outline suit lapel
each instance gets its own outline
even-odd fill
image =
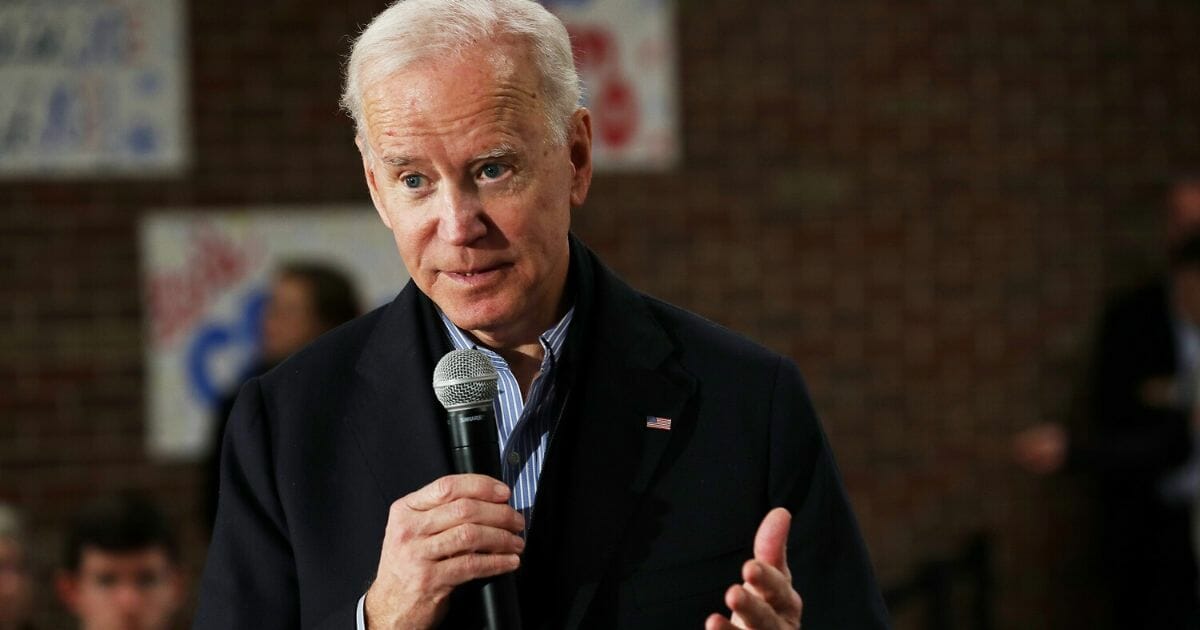
[[[560,464],[568,468],[569,490],[560,489],[558,500],[566,503],[558,512],[566,515],[566,535],[559,544],[567,564],[564,569],[575,586],[567,613],[567,627],[579,624],[624,538],[625,531],[674,435],[678,434],[695,387],[694,379],[672,358],[677,348],[647,308],[644,297],[633,291],[600,265],[577,241],[572,245],[581,260],[578,295],[584,318],[572,349],[579,362],[565,421],[570,423],[569,459],[560,457]],[[647,428],[647,417],[672,418],[671,430]]]
[[[673,437],[683,432],[687,407],[695,390],[695,381],[673,358],[676,348],[639,295],[602,267],[578,241],[572,239],[573,277],[577,283],[577,307],[566,357],[574,365],[566,408],[539,485],[538,506],[526,555],[530,565],[558,565],[551,575],[563,580],[552,589],[566,595],[567,627],[580,623],[624,538],[625,531]],[[369,339],[356,368],[356,385],[345,420],[356,436],[385,504],[452,471],[440,409],[429,384],[435,359],[451,349],[432,308],[411,282],[390,306]],[[647,417],[672,418],[671,431],[646,428]]]
[[[354,432],[384,500],[387,504],[435,479],[451,472],[443,420],[430,383],[435,359],[449,350],[449,345],[436,321],[434,311],[411,281],[388,308],[379,325],[371,335],[356,367],[356,383],[346,419]]]

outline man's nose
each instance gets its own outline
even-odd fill
[[[452,245],[463,246],[469,245],[487,234],[487,226],[484,215],[484,209],[477,191],[463,186],[447,186],[442,189],[443,196],[441,212],[439,218],[438,235],[441,240]]]
[[[126,584],[118,587],[115,599],[117,605],[121,611],[126,613],[140,609],[143,604],[143,590],[134,584]]]

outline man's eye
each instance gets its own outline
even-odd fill
[[[504,165],[496,163],[487,163],[480,170],[481,176],[488,179],[495,179],[502,176],[507,172],[508,168]]]
[[[161,576],[154,572],[144,572],[138,574],[137,579],[138,588],[147,589],[157,586],[161,580]]]
[[[401,179],[403,183],[407,188],[414,189],[420,188],[423,182],[423,176],[414,174],[406,175]]]

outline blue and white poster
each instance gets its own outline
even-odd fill
[[[147,451],[157,459],[195,459],[209,451],[218,400],[238,386],[257,357],[261,336],[261,319],[272,274],[282,262],[320,262],[337,268],[352,280],[364,310],[394,299],[409,277],[399,257],[391,234],[372,207],[234,209],[215,211],[165,211],[144,216],[140,231],[146,375]]]
[[[0,0],[0,177],[76,177],[169,175],[181,171],[187,164],[185,45],[184,7],[182,0]]]

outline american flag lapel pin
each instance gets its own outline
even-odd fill
[[[669,431],[671,427],[672,420],[670,418],[651,416],[647,416],[646,424],[646,428],[658,430]]]

